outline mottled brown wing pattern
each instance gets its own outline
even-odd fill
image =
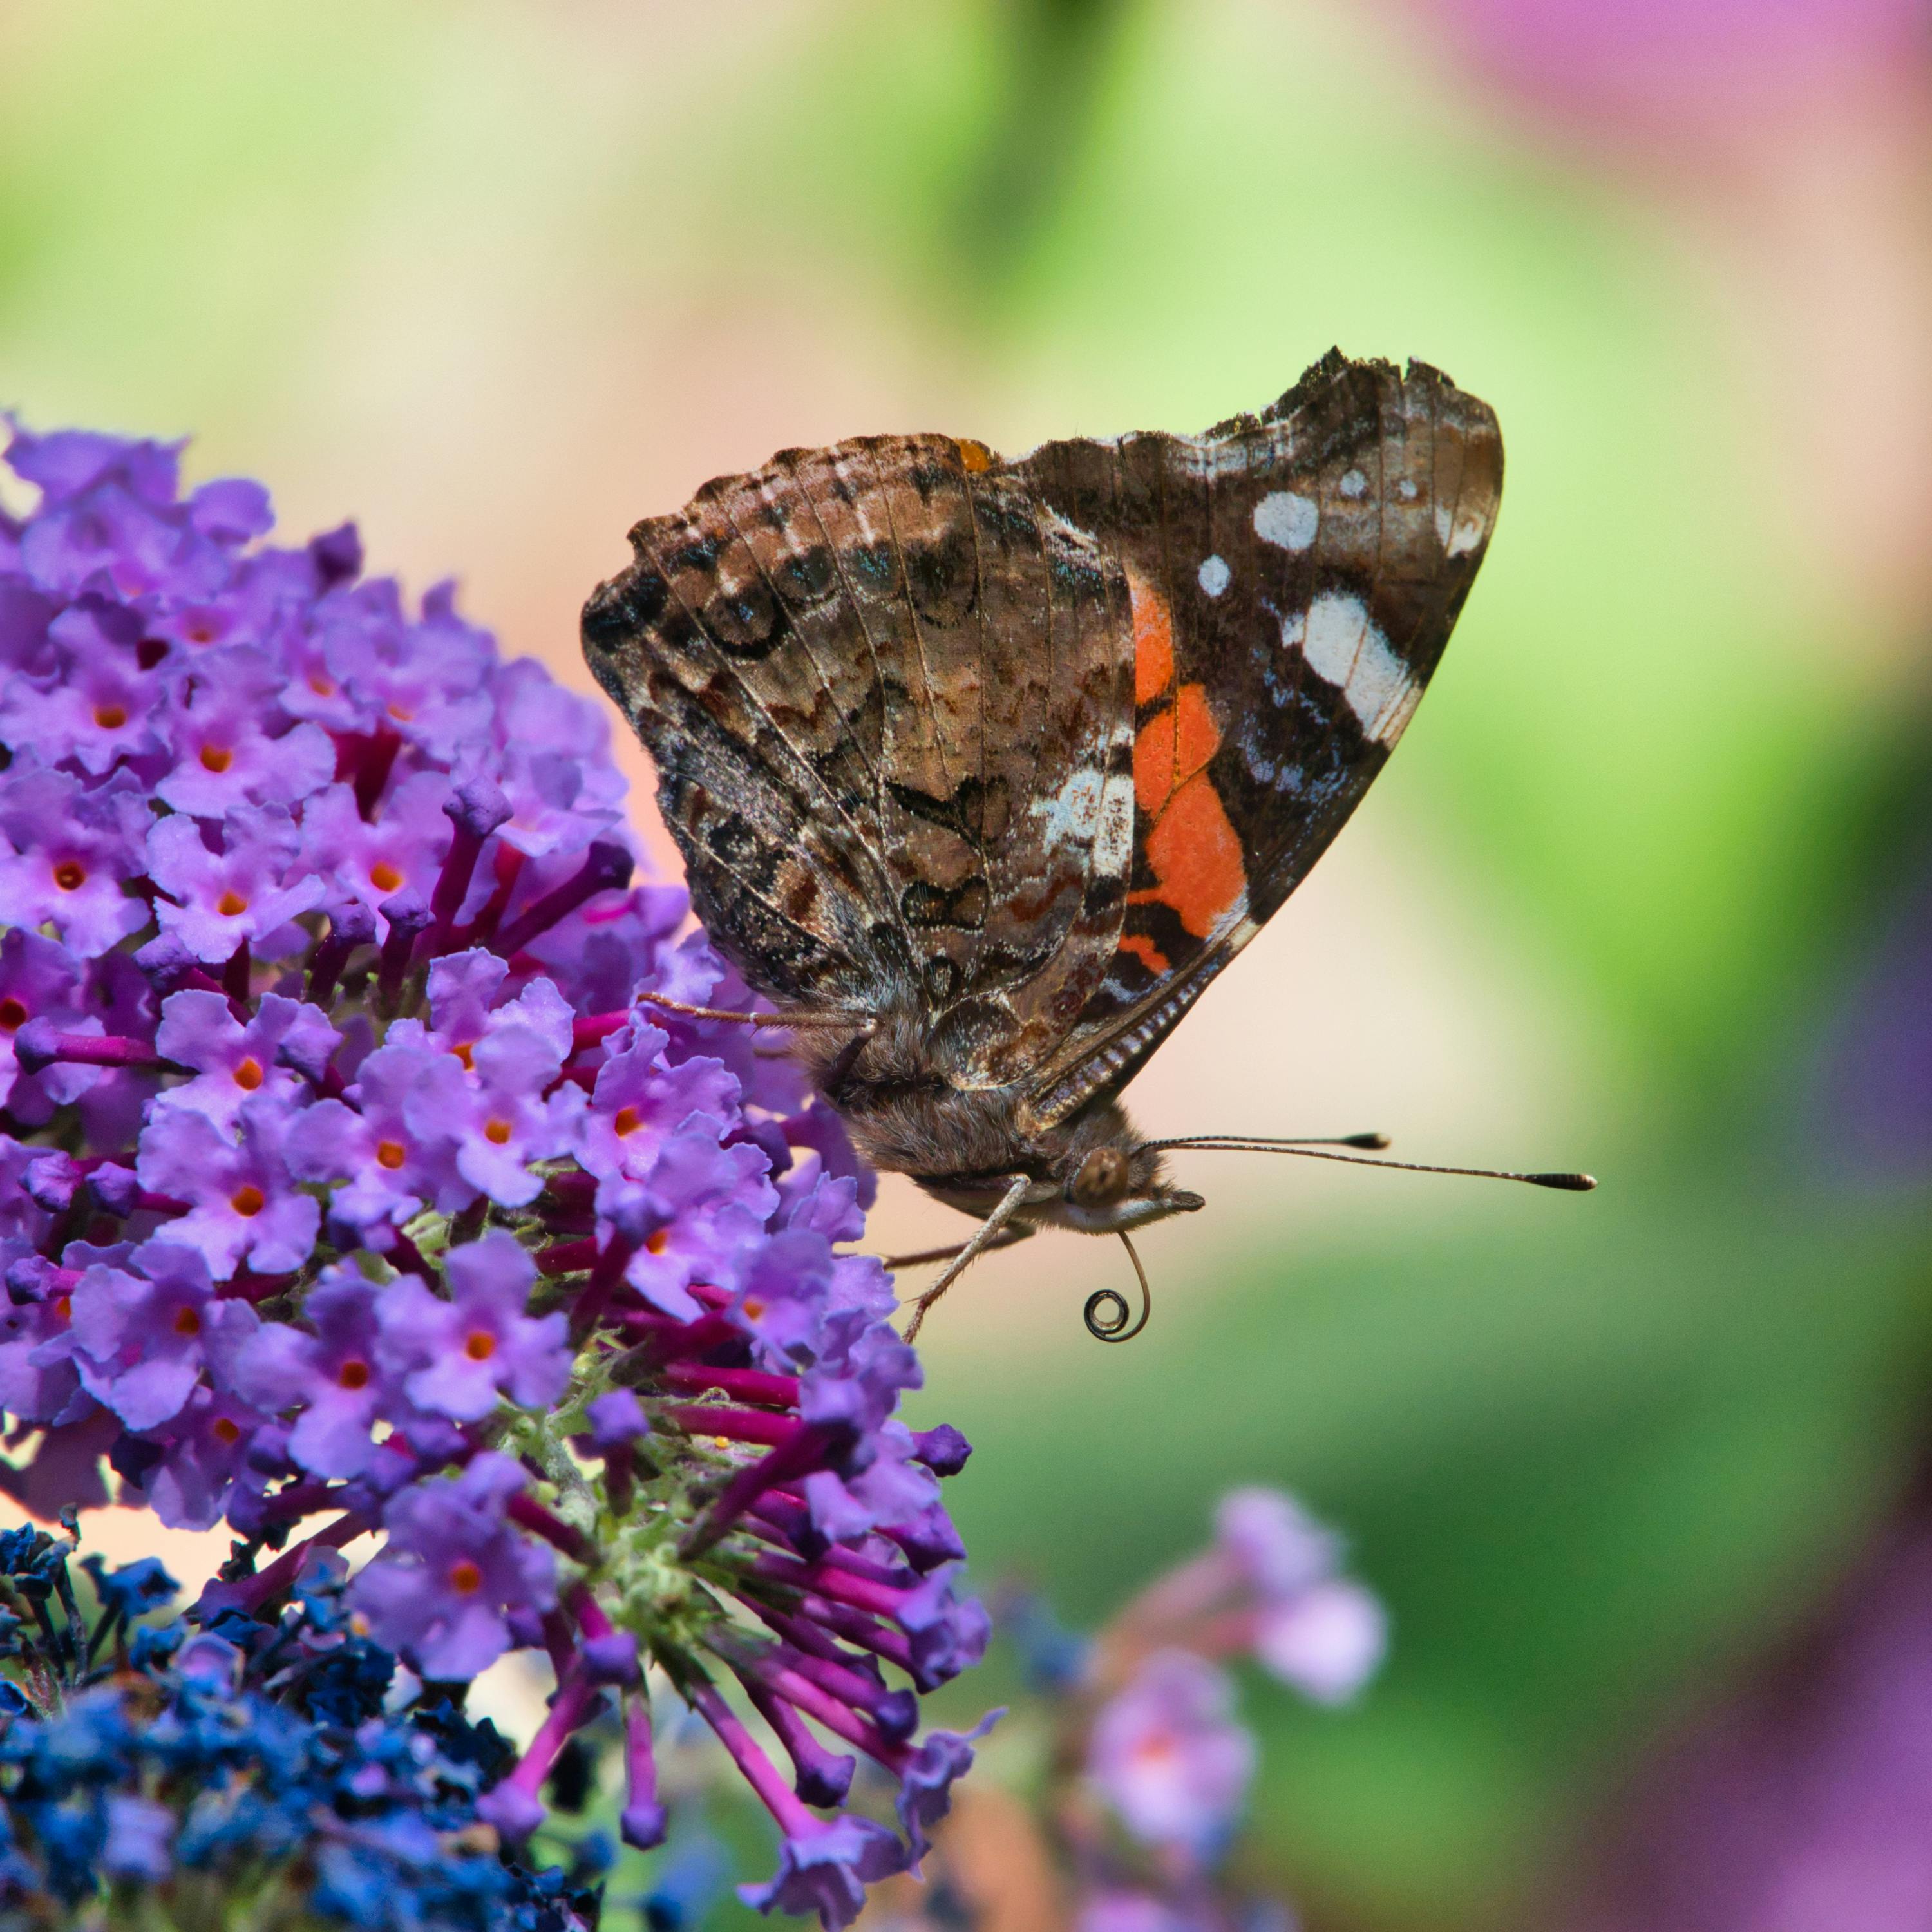
[[[1045,502],[1122,560],[1129,576],[1136,640],[1135,862],[1119,946],[1103,980],[1030,1089],[1030,1115],[1044,1126],[1123,1086],[1202,991],[1303,878],[1382,767],[1435,668],[1484,553],[1500,496],[1502,447],[1492,412],[1426,366],[1350,362],[1334,352],[1259,418],[1238,417],[1197,439],[1153,434],[1047,445],[1016,465]]]
[[[584,633],[591,667],[644,739],[658,770],[660,805],[686,857],[698,914],[752,984],[787,1004],[920,1010],[958,1084],[1001,1085],[1046,1055],[1099,986],[1116,949],[1131,858],[1133,650],[1126,576],[1107,549],[1048,511],[979,445],[924,436],[860,439],[824,450],[784,452],[757,473],[710,483],[684,512],[635,526],[634,566],[598,590],[586,608]]]

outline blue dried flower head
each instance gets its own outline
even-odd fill
[[[947,1732],[918,1741],[918,1696],[977,1660],[987,1621],[957,1584],[963,1550],[939,1495],[966,1452],[956,1431],[909,1432],[896,1412],[920,1375],[880,1264],[852,1252],[872,1190],[834,1117],[790,1064],[754,1054],[745,1029],[665,1014],[649,998],[748,1004],[671,886],[640,883],[603,716],[463,619],[447,586],[410,608],[392,580],[365,580],[352,529],[282,548],[260,487],[231,479],[181,494],[175,446],[15,430],[7,459],[40,500],[0,538],[0,1409],[24,1460],[0,1466],[0,1489],[41,1516],[119,1496],[182,1527],[229,1522],[242,1541],[196,1610],[206,1635],[176,1646],[141,1628],[128,1655],[168,1679],[176,1716],[238,1696],[262,1626],[293,1594],[334,1652],[313,1671],[316,1722],[374,1724],[371,1636],[428,1678],[466,1678],[511,1646],[542,1646],[560,1683],[538,1736],[484,1798],[484,1814],[512,1843],[543,1820],[548,1781],[576,1731],[621,1706],[632,1843],[661,1837],[648,1697],[667,1681],[711,1723],[786,1835],[780,1873],[759,1902],[847,1923],[871,1875],[916,1856],[971,1748]],[[415,1814],[328,1846],[317,1892],[349,1923],[388,1924],[387,1863],[425,1855]],[[61,1798],[32,1828],[149,1883],[164,1882],[155,1814]],[[175,1868],[298,1828],[264,1784],[197,1800],[166,1855]],[[59,1560],[22,1544],[17,1621],[80,1662]],[[381,1547],[352,1588],[358,1638],[310,1586],[338,1549],[373,1531]],[[856,1754],[898,1780],[904,1836],[843,1809]],[[466,1904],[476,1923],[540,1923],[557,1899],[500,1886]],[[338,1767],[332,1804],[359,1803],[398,1772],[358,1744]],[[249,1748],[286,1758],[307,1747],[257,1713]],[[145,1586],[120,1582],[117,1654]]]
[[[196,1636],[182,1624],[144,1624],[128,1646],[126,1619],[164,1606],[173,1588],[151,1559],[112,1570],[90,1558],[100,1608],[84,1654],[44,1646],[31,1660],[40,1702],[16,1695],[0,1702],[0,1912],[9,1923],[92,1922],[104,1901],[139,1900],[128,1923],[175,1922],[175,1908],[200,1912],[211,1882],[236,1898],[274,1899],[284,1917],[379,1927],[385,1932],[474,1932],[541,1924],[551,1932],[587,1932],[597,1917],[594,1898],[572,1892],[560,1871],[542,1872],[494,1855],[478,1838],[478,1797],[512,1755],[488,1725],[472,1726],[448,1702],[398,1694],[396,1658],[345,1628],[340,1563],[316,1567],[295,1604],[273,1625],[230,1612]]]

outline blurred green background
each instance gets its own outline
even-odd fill
[[[1248,1701],[1266,1736],[1257,1856],[1317,1928],[1427,1928],[1506,1919],[1645,1738],[1810,1606],[1890,1498],[1922,1426],[1928,1305],[1923,1160],[1861,1117],[1828,1067],[1928,854],[1922,722],[1932,488],[1928,77],[1904,4],[1564,7],[1553,0],[750,0],[711,8],[588,0],[338,0],[0,4],[0,398],[30,421],[195,435],[193,472],[260,474],[298,530],[359,517],[376,566],[463,580],[470,610],[577,682],[574,610],[636,518],[781,446],[879,429],[942,428],[1018,450],[1048,435],[1198,427],[1270,400],[1326,347],[1434,362],[1498,410],[1510,466],[1500,531],[1445,666],[1399,760],[1318,874],[1142,1082],[1142,1112],[1168,1131],[1387,1129],[1416,1157],[1592,1167],[1605,1185],[1588,1201],[1398,1177],[1288,1175],[1240,1160],[1197,1174],[1214,1211],[1148,1240],[1157,1324],[1132,1349],[1096,1349],[1079,1330],[1077,1295],[1115,1265],[1060,1237],[989,1264],[935,1323],[926,1406],[979,1444],[953,1500],[981,1576],[1024,1574],[1080,1621],[1198,1542],[1226,1484],[1279,1481],[1346,1527],[1395,1623],[1391,1665],[1360,1708],[1313,1716],[1258,1682]],[[943,1238],[944,1216],[889,1192],[880,1226]]]

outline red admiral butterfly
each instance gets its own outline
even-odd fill
[[[700,918],[782,1026],[863,1154],[981,1220],[949,1267],[920,1301],[913,1324],[977,1252],[1047,1225],[1119,1234],[1203,1203],[1165,1178],[1162,1153],[1180,1146],[1380,1147],[1380,1136],[1309,1143],[1142,1140],[1118,1096],[1196,999],[1303,878],[1388,759],[1438,660],[1485,552],[1500,498],[1503,450],[1493,412],[1426,365],[1351,362],[1335,351],[1266,410],[1188,438],[1160,434],[1053,442],[1009,462],[976,442],[932,434],[870,437],[777,454],[760,471],[708,482],[685,510],[634,527],[634,562],[586,603],[582,632],[590,667],[646,742]],[[1088,1326],[1114,1340],[1142,1322],[1090,1301]],[[1546,1186],[1587,1187],[1586,1176],[1516,1175]]]

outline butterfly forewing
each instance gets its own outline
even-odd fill
[[[1502,445],[1492,412],[1426,367],[1352,363],[1335,355],[1312,370],[1262,418],[1238,418],[1198,439],[1155,435],[1045,446],[1022,464],[1045,500],[1096,536],[1126,566],[1136,614],[1135,861],[1119,945],[1105,979],[1034,1086],[1034,1118],[1048,1122],[1124,1084],[1206,985],[1304,878],[1386,760],[1436,666],[1485,549],[1501,491]]]

